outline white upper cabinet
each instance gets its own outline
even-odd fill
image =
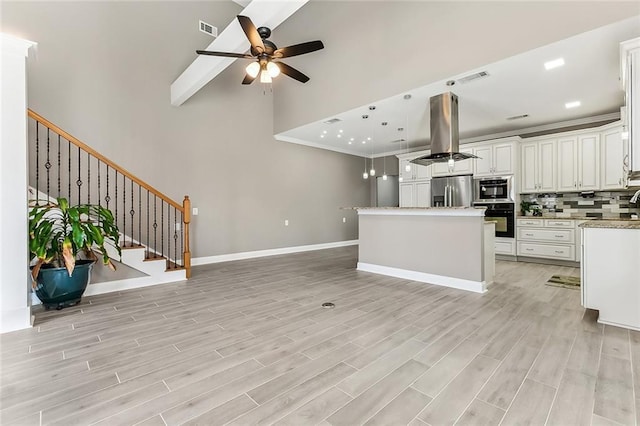
[[[521,144],[521,187],[520,191],[523,193],[552,192],[556,191],[556,139],[552,140],[544,140],[537,142],[526,142]]]
[[[614,189],[621,189],[625,187],[625,177],[624,158],[626,154],[625,144],[621,137],[621,127],[616,128],[606,131],[601,134],[601,189],[605,190]]]
[[[418,165],[410,162],[413,159],[427,154],[424,152],[416,152],[409,155],[408,156],[404,154],[399,159],[399,173],[402,180],[404,182],[429,179],[431,178],[431,171],[429,166]]]
[[[583,134],[576,136],[566,137],[558,139],[558,180],[557,191],[562,192],[596,190],[600,189],[600,134]]]
[[[479,177],[488,176],[494,176],[511,175],[515,173],[516,169],[517,155],[517,146],[516,142],[509,142],[497,143],[493,142],[485,145],[476,145],[473,149],[473,154],[480,158],[475,159],[475,176]]]
[[[456,161],[452,171],[449,170],[448,162],[444,162],[434,163],[430,165],[432,176],[436,177],[439,176],[446,176],[468,174],[473,174],[473,159],[466,159],[468,160]],[[462,153],[473,154],[473,148],[469,147],[465,148],[461,148],[460,151]]]
[[[399,188],[399,203],[400,207],[429,207],[431,195],[430,190],[430,181],[418,181],[416,182],[400,183]]]

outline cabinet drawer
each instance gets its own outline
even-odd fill
[[[543,222],[545,222],[545,227],[556,228],[574,228],[574,221],[572,220],[560,219],[547,219]]]
[[[518,242],[518,256],[524,256],[541,257],[566,260],[571,260],[572,262],[575,258],[575,247],[571,245],[562,245],[540,244],[522,242]]]
[[[543,227],[545,222],[541,219],[517,219],[517,226],[530,226]]]
[[[526,240],[550,242],[559,242],[574,243],[574,229],[549,229],[527,228],[518,228],[518,240]]]

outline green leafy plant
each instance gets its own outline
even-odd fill
[[[520,204],[521,211],[522,215],[525,215],[527,211],[528,212],[532,211],[532,206],[534,203],[528,201],[522,200]]]
[[[32,275],[34,283],[43,264],[50,264],[56,267],[66,267],[70,277],[72,273],[77,255],[82,252],[89,259],[97,260],[96,251],[102,256],[103,263],[111,269],[116,270],[107,252],[106,244],[112,246],[121,256],[121,249],[119,245],[119,232],[111,211],[98,205],[84,204],[69,206],[68,200],[64,198],[58,198],[56,203],[31,206],[29,216],[29,248],[32,258],[37,258],[37,262],[32,269]]]

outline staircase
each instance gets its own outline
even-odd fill
[[[191,274],[191,255],[189,247],[190,201],[186,195],[181,204],[173,200],[35,112],[28,109],[29,159],[30,198],[37,203],[46,203],[59,197],[67,198],[71,204],[98,204],[112,211],[121,236],[120,243],[122,250],[121,259],[113,249],[111,257],[148,275],[142,278],[94,284],[88,287],[86,294],[96,294],[187,279]]]

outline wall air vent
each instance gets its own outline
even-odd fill
[[[480,72],[468,75],[457,80],[457,82],[461,84],[465,84],[479,79],[488,77],[490,75],[487,71],[482,71]]]
[[[339,119],[340,118],[333,118],[329,120],[322,122],[325,124],[334,124],[343,120]]]
[[[205,22],[201,20],[199,22],[199,29],[200,31],[213,37],[217,37],[218,36],[218,32],[217,27],[216,27]]]
[[[402,138],[396,140],[394,140],[389,143],[397,143],[406,142],[406,139]]]
[[[518,115],[510,117],[507,118],[508,121],[521,119],[529,117],[529,114],[521,114],[523,115]]]

